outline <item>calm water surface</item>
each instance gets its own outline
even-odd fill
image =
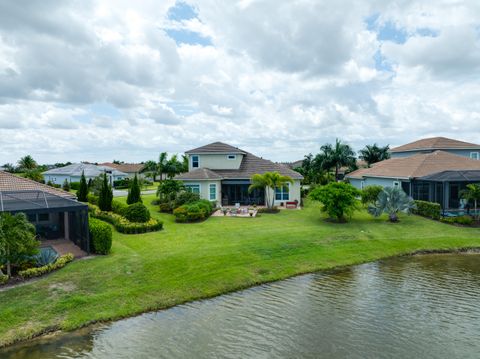
[[[0,358],[213,358],[480,358],[480,255],[435,255],[400,258],[362,265],[331,273],[306,275],[209,300],[201,301],[120,321],[94,329],[84,330],[47,339],[43,339],[12,347],[0,353]]]

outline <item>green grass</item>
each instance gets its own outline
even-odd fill
[[[115,232],[112,254],[73,262],[63,269],[29,284],[0,293],[0,346],[14,341],[29,338],[50,330],[71,330],[93,322],[117,319],[146,311],[164,308],[188,301],[211,296],[303,273],[364,262],[421,250],[456,249],[468,247],[480,247],[480,229],[460,228],[414,216],[402,216],[399,224],[386,223],[385,218],[374,219],[365,212],[358,212],[348,224],[326,223],[317,206],[311,205],[301,211],[283,211],[274,215],[265,214],[258,218],[213,217],[202,223],[190,224],[174,224],[172,216],[158,213],[155,207],[150,206],[153,216],[165,221],[164,231],[137,235],[123,235]],[[144,202],[149,203],[154,196],[144,196]]]

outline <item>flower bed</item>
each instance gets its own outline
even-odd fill
[[[94,218],[102,220],[112,224],[118,232],[128,234],[137,234],[161,230],[163,227],[163,222],[152,218],[146,222],[142,223],[135,222],[131,222],[124,217],[118,214],[111,212],[102,211],[95,205],[89,204],[89,209],[90,215]]]
[[[67,263],[71,262],[74,258],[73,254],[68,253],[62,256],[61,256],[54,262],[44,266],[31,268],[18,272],[19,276],[25,279],[40,276],[53,271],[64,267]]]

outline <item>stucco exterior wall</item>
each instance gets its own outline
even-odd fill
[[[405,179],[391,178],[381,178],[365,177],[363,180],[354,178],[349,178],[349,181],[354,187],[358,189],[362,189],[362,180],[363,182],[363,187],[369,186],[372,185],[379,185],[383,187],[392,187],[394,186],[394,182],[402,182],[404,181],[409,182],[409,181]]]
[[[277,206],[285,205],[286,202],[292,202],[296,200],[297,200],[300,205],[301,201],[301,187],[300,180],[294,180],[293,184],[290,184],[289,193],[289,199],[287,200],[274,200],[274,205]],[[275,196],[275,195],[273,191],[274,190],[268,189],[267,190],[269,194],[269,198],[271,198]]]
[[[457,155],[465,157],[470,158],[472,152],[480,152],[480,150],[465,150],[447,149],[443,150],[443,151]],[[434,151],[429,150],[427,151],[409,151],[405,152],[391,153],[391,158],[397,158],[413,156],[413,155],[421,153],[430,153]]]
[[[228,154],[199,154],[199,168],[218,169],[239,169],[243,158],[243,154],[235,154],[235,159],[228,159]],[[194,154],[189,156],[189,171],[196,169],[192,167],[192,157]]]
[[[210,201],[214,201],[218,204],[216,205],[219,206],[221,202],[221,181],[209,180],[205,181],[184,181],[182,182],[186,185],[199,185],[200,187],[200,197],[201,199],[205,199]],[[216,198],[214,199],[210,199],[210,184],[212,184],[216,185]]]

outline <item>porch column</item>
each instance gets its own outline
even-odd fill
[[[69,216],[68,212],[64,212],[64,239],[69,240]]]
[[[449,188],[449,182],[444,182],[444,209],[448,209],[449,207],[449,197],[450,193]]]

